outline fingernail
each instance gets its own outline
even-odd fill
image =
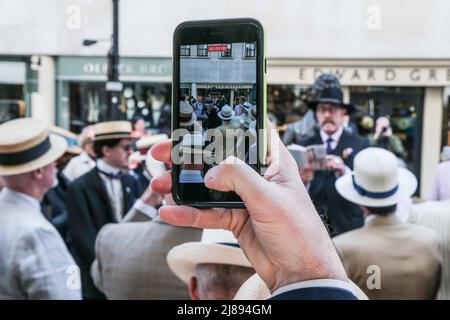
[[[213,167],[206,172],[205,177],[205,182],[208,181],[208,182],[212,182],[214,180],[216,173],[217,169],[216,165],[215,167]]]

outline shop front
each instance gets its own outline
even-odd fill
[[[276,116],[281,126],[300,119],[306,108],[302,102],[309,88],[318,76],[324,73],[332,73],[338,77],[344,92],[344,99],[355,104],[360,112],[359,116],[353,120],[357,123],[362,135],[373,133],[375,120],[381,116],[389,116],[394,134],[401,140],[406,152],[401,160],[405,162],[407,167],[418,177],[420,184],[417,194],[426,197],[434,171],[439,161],[441,147],[450,143],[448,139],[450,129],[448,121],[450,74],[450,61],[440,60],[422,60],[418,61],[408,60],[329,60],[325,61],[311,60],[268,60],[269,108]]]
[[[11,61],[0,61],[0,123],[16,118],[23,117],[26,113],[25,100],[26,66],[25,62],[15,61],[9,60]]]
[[[107,66],[105,57],[86,57],[62,56],[57,58],[56,65],[56,79],[57,85],[56,92],[56,116],[58,124],[75,132],[79,132],[86,125],[107,119],[107,100],[106,79]],[[170,117],[166,117],[168,111],[170,116],[171,94],[171,77],[172,73],[171,59],[163,58],[125,58],[120,59],[120,81],[123,85],[122,96],[120,104],[120,114],[122,119],[132,120],[141,117],[145,120],[148,128],[153,131],[167,133],[170,129]]]

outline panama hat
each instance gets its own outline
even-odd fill
[[[131,122],[127,121],[108,121],[106,122],[101,122],[94,125],[94,130],[95,134],[94,141],[110,140],[115,139],[121,139],[132,138],[131,131],[132,133],[132,127]]]
[[[180,126],[182,126],[186,127],[192,125],[197,119],[196,115],[194,112],[193,108],[189,103],[182,101],[180,104],[180,112],[179,116],[180,120]]]
[[[44,122],[30,118],[20,118],[3,123],[0,127],[0,176],[6,176],[15,175],[30,172],[50,164],[55,161],[63,155],[67,147],[67,143],[64,138],[56,135],[50,134],[49,126]]]
[[[167,140],[169,135],[165,134],[155,134],[153,135],[147,135],[143,137],[136,141],[136,149],[139,150],[146,150],[150,149],[153,145],[161,141]]]
[[[235,118],[237,123],[238,122],[240,126],[241,126],[246,129],[249,129],[250,125],[252,121],[252,119],[247,116],[243,115],[245,116],[240,116],[236,118]]]
[[[83,150],[82,149],[78,144],[78,136],[74,133],[61,127],[53,126],[54,125],[50,126],[50,132],[63,138],[66,140],[68,146],[66,152],[69,153],[76,155],[80,154]]]
[[[371,207],[384,207],[394,205],[404,198],[412,196],[417,187],[417,179],[409,170],[399,167],[397,158],[394,154],[384,149],[378,148],[368,148],[359,152],[354,159],[354,171],[339,178],[335,184],[337,190],[340,195],[351,202],[360,205]]]
[[[271,298],[271,294],[267,286],[258,274],[254,274],[242,284],[235,296],[233,300],[267,300]],[[349,286],[348,287],[355,295],[358,300],[368,300],[367,296],[355,283],[348,279]]]
[[[188,283],[191,277],[195,276],[195,269],[198,264],[206,264],[204,263],[233,265],[247,267],[252,267],[242,250],[238,245],[236,240],[230,231],[219,229],[205,229],[202,234],[201,242],[190,242],[179,245],[171,249],[167,256],[167,260],[169,267],[176,276],[184,282]]]
[[[225,120],[231,120],[235,115],[235,113],[229,105],[224,105],[221,110],[217,115],[220,119]]]

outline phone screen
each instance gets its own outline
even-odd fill
[[[256,29],[252,32],[247,29],[239,40],[239,33],[234,33],[226,27],[205,31],[196,30],[209,35],[204,37],[180,37],[178,52],[178,75],[177,102],[177,117],[174,117],[174,129],[173,138],[175,145],[173,152],[176,156],[178,164],[175,169],[176,179],[178,183],[178,196],[189,202],[241,202],[240,198],[232,192],[220,192],[208,189],[203,182],[207,171],[229,157],[233,156],[257,169],[258,165],[257,136],[259,104],[261,100],[258,81],[258,64],[261,58]]]

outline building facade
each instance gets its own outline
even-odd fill
[[[120,2],[120,29],[121,80],[124,84],[122,105],[124,114],[128,119],[135,114],[151,114],[163,104],[170,102],[172,39],[173,30],[181,21],[249,16],[260,20],[266,31],[268,64],[267,69],[269,110],[276,114],[280,126],[296,120],[303,113],[301,101],[305,91],[322,72],[332,72],[339,77],[345,93],[345,99],[358,105],[372,118],[382,115],[390,115],[395,131],[409,150],[408,159],[411,168],[420,179],[420,196],[426,196],[433,173],[439,161],[441,146],[449,144],[450,42],[444,40],[450,32],[446,14],[450,9],[450,2],[443,0],[422,1],[354,0],[343,1],[323,0],[281,0],[275,4],[268,0],[233,0],[218,2],[202,0],[180,1],[162,1],[128,0]],[[48,0],[44,1],[18,0],[14,1],[0,0],[3,14],[0,19],[0,38],[9,40],[0,42],[0,115],[8,110],[41,118],[76,131],[87,122],[101,120],[105,107],[106,54],[110,46],[109,39],[112,27],[111,0]],[[95,46],[83,47],[83,39],[101,39]],[[190,91],[203,90],[190,86]]]

